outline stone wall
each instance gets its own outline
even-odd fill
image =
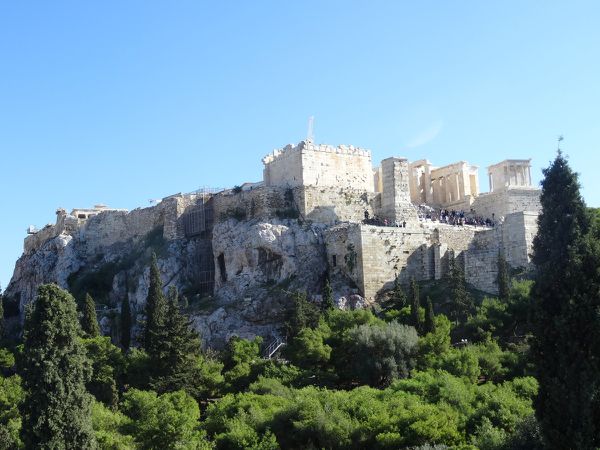
[[[361,291],[366,298],[373,299],[383,290],[391,289],[395,280],[397,276],[402,283],[408,283],[412,277],[421,280],[431,278],[433,273],[433,252],[428,244],[430,232],[418,226],[413,228],[382,227],[368,226],[360,226],[361,255],[358,259],[362,277],[360,285]]]
[[[184,237],[184,227],[182,217],[186,209],[196,205],[198,201],[202,201],[201,197],[196,194],[183,195],[182,194],[165,197],[159,205],[163,212],[163,237],[168,240],[170,240]]]
[[[285,186],[289,187],[304,186],[326,186],[347,189],[355,189],[373,192],[374,188],[371,159],[371,154],[368,150],[342,145],[335,147],[328,145],[316,145],[310,142],[303,141],[296,146],[289,145],[282,149],[277,150],[263,158],[264,167],[264,183],[268,186]]]
[[[510,265],[514,267],[527,267],[531,261],[531,256],[533,249],[533,240],[537,232],[537,213],[527,212],[518,212],[506,216],[505,220],[502,226],[503,233],[502,238],[504,245],[505,256]]]
[[[340,222],[362,222],[366,210],[370,217],[380,214],[381,206],[381,194],[362,190],[325,187],[322,188],[318,187],[310,186],[303,189],[297,189],[298,201],[301,208],[301,215],[305,218],[312,221],[327,224],[334,224]]]
[[[479,195],[474,201],[471,207],[474,209],[476,215],[484,217],[499,219],[515,212],[528,211],[537,213],[541,211],[541,205],[539,199],[541,190],[533,188],[505,188],[488,193]]]
[[[381,216],[392,223],[397,222],[409,221],[417,219],[416,209],[411,202],[410,198],[409,177],[409,168],[408,161],[404,158],[387,158],[381,162],[382,191],[381,198]]]
[[[497,293],[497,264],[499,253],[503,243],[502,238],[503,233],[500,227],[475,233],[473,241],[471,242],[467,251],[462,253],[466,281],[477,288],[484,291],[493,293]]]
[[[278,218],[298,218],[315,222],[331,225],[341,222],[361,222],[364,218],[364,212],[368,211],[370,218],[381,213],[381,194],[362,190],[311,186],[290,188],[267,186],[261,186],[250,190],[236,193],[229,191],[217,194],[213,198],[215,219],[221,221],[229,218],[246,219],[258,218],[263,219],[278,217]]]
[[[352,286],[358,291],[362,289],[362,281],[363,277],[360,235],[360,225],[355,223],[349,223],[331,227],[325,230],[323,235],[324,239],[329,275],[334,292],[339,295],[344,295],[349,294],[346,292],[339,292],[339,286]]]
[[[266,186],[282,186],[293,187],[303,185],[302,160],[302,151],[305,143],[301,142],[296,146],[288,145],[282,149],[274,150],[273,153],[268,155],[263,158],[264,167],[263,172],[263,181]]]
[[[47,225],[42,229],[33,234],[28,235],[24,240],[24,249],[25,253],[37,250],[43,243],[52,238],[55,237],[62,232],[57,225]]]
[[[336,280],[352,280],[361,295],[370,300],[376,299],[378,295],[392,287],[396,278],[406,285],[412,277],[418,280],[441,279],[447,275],[450,251],[464,267],[466,281],[476,288],[487,292],[496,293],[497,263],[499,252],[503,248],[508,264],[513,267],[528,266],[532,240],[536,232],[535,213],[518,213],[508,216],[504,224],[492,229],[485,229],[470,227],[458,227],[442,224],[409,222],[406,227],[385,227],[355,224],[346,224],[332,227],[325,231],[325,242],[330,272]]]
[[[242,220],[256,218],[271,218],[280,215],[291,214],[294,209],[299,211],[298,192],[301,188],[289,188],[274,186],[261,186],[250,190],[237,192],[231,191],[226,191],[216,194],[213,198],[213,204],[215,221],[222,221],[231,218]]]
[[[87,256],[101,253],[103,249],[120,242],[125,242],[131,240],[137,240],[143,238],[151,231],[157,227],[164,225],[164,213],[165,209],[173,205],[169,202],[152,207],[136,209],[130,212],[118,211],[106,211],[92,217],[82,224],[78,230],[77,237],[78,241],[85,245],[85,252],[82,252]]]

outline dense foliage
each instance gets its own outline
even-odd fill
[[[468,320],[457,324],[434,312],[434,302],[428,297],[427,308],[418,308],[419,323],[424,324],[421,337],[413,325],[416,311],[392,299],[390,308],[377,315],[368,310],[345,311],[317,306],[300,293],[292,296],[287,326],[289,340],[285,352],[286,360],[264,358],[262,339],[233,338],[220,354],[202,352],[198,336],[181,310],[175,291],[162,296],[165,303],[162,318],[153,322],[151,353],[134,346],[127,352],[111,343],[109,336],[85,337],[78,322],[73,297],[55,286],[43,286],[28,319],[19,374],[0,378],[0,448],[52,447],[56,441],[77,442],[77,448],[130,449],[173,449],[380,448],[437,447],[499,449],[539,443],[532,402],[538,385],[521,362],[522,347],[500,344],[513,328],[512,316],[529,304],[529,282],[513,282],[507,306],[487,298]],[[470,336],[468,345],[452,345],[455,329]],[[3,350],[0,361],[9,371],[15,364],[10,352]],[[64,358],[60,380],[53,366],[42,363]],[[71,383],[60,402],[43,398],[61,394],[60,383]],[[56,424],[44,429],[34,414],[43,415]],[[39,379],[45,376],[55,387],[48,389]],[[412,300],[419,287],[415,281],[410,289]]]

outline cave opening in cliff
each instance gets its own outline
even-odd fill
[[[222,282],[226,282],[227,280],[227,275],[225,261],[224,255],[222,252],[218,257],[218,262],[221,280]]]

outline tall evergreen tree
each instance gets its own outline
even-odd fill
[[[164,322],[166,313],[167,303],[162,290],[162,281],[158,267],[156,255],[153,252],[150,270],[149,288],[146,302],[145,311],[146,319],[144,329],[144,347],[148,354],[152,353],[155,343],[153,338],[157,333],[159,328]]]
[[[435,316],[431,299],[428,295],[426,299],[425,320],[423,330],[424,334],[430,333],[435,331],[436,327],[435,322]]]
[[[466,287],[465,275],[463,270],[459,263],[455,258],[453,254],[449,254],[449,273],[450,295],[452,303],[452,311],[451,313],[455,321],[465,320],[474,307],[473,301]]]
[[[160,393],[175,391],[182,389],[194,395],[197,384],[197,379],[194,375],[198,367],[198,358],[201,348],[200,338],[193,328],[188,317],[181,313],[176,289],[170,289],[165,319],[153,332],[155,344],[151,353],[149,353],[152,373],[150,377],[150,384],[153,389]]]
[[[600,265],[599,236],[590,233],[590,221],[581,194],[577,177],[560,152],[544,173],[541,198],[542,211],[538,219],[538,233],[534,240],[533,261],[537,271],[532,293],[535,302],[533,355],[539,383],[539,390],[535,405],[543,437],[548,448],[557,449],[575,448],[588,449],[600,447],[600,360],[599,277],[597,269]]]
[[[304,328],[314,328],[319,324],[320,313],[319,309],[311,302],[307,298],[307,293],[297,292],[291,295],[293,303],[291,308],[288,309],[285,325],[287,337],[291,339],[296,336]]]
[[[499,251],[497,261],[497,279],[498,293],[499,299],[505,302],[509,302],[510,288],[510,283],[509,270],[507,262],[503,251]]]
[[[82,330],[86,336],[91,338],[96,337],[100,335],[100,330],[97,318],[96,311],[95,303],[93,299],[88,292],[85,296],[84,302],[82,308],[81,320],[81,324]]]
[[[323,292],[322,306],[322,310],[325,311],[331,310],[335,308],[335,305],[333,299],[333,291],[329,282],[329,278],[326,278],[324,287]]]
[[[128,293],[126,293],[121,305],[120,320],[120,325],[121,345],[124,350],[128,350],[130,346],[131,340],[131,329],[132,323],[131,310],[128,295]]]
[[[420,298],[419,287],[417,283],[415,278],[413,277],[410,284],[410,306],[411,320],[412,324],[419,333],[421,331],[420,308]]]
[[[81,330],[77,315],[76,304],[72,296],[55,285],[43,285],[39,287],[35,305],[28,315],[24,329],[24,342],[21,366],[23,385],[28,394],[22,406],[22,438],[27,448],[64,449],[89,449],[96,448],[91,421],[91,397],[85,388],[85,383],[89,378],[91,373],[84,346],[80,338]]]
[[[394,308],[401,309],[408,305],[407,298],[405,293],[399,281],[397,276],[394,282],[394,287],[391,292],[390,299]]]

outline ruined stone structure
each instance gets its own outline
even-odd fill
[[[368,302],[377,300],[397,280],[435,280],[446,276],[450,253],[464,266],[467,282],[482,290],[495,293],[498,252],[503,251],[511,267],[528,267],[537,224],[540,191],[531,186],[530,160],[507,160],[488,168],[491,192],[480,194],[477,167],[463,161],[437,168],[426,160],[412,162],[400,157],[389,157],[373,168],[370,151],[350,146],[317,145],[307,141],[272,152],[264,158],[263,182],[242,184],[241,188],[170,195],[151,207],[125,211],[98,205],[90,209],[57,210],[56,223],[29,234],[5,295],[17,303],[21,318],[26,304],[33,300],[38,284],[54,281],[68,289],[95,273],[103,273],[106,305],[118,305],[125,294],[129,295],[134,311],[141,315],[148,288],[148,261],[152,249],[157,252],[165,289],[173,285],[196,302],[192,318],[206,341],[219,346],[231,336],[276,335],[285,308],[286,292],[300,289],[319,297],[326,274],[330,277],[337,299],[360,295]],[[494,217],[495,227],[446,224],[436,219],[435,213],[441,209],[463,210],[466,216]],[[434,212],[432,218],[425,217],[424,211]]]
[[[410,191],[411,201],[416,204],[435,205],[439,207],[464,209],[464,205],[468,207],[479,194],[478,167],[470,165],[466,162],[462,161],[442,167],[436,168],[427,160],[420,160],[410,164]]]
[[[264,170],[264,183],[268,186],[282,186],[293,187],[297,186],[334,187],[345,189],[356,189],[368,191],[373,191],[373,179],[371,161],[371,154],[369,150],[342,145],[335,147],[328,145],[316,145],[309,141],[301,141],[297,146],[288,145],[282,149],[275,150],[263,158]]]
[[[265,186],[294,186],[294,194],[302,217],[333,226],[325,231],[325,243],[329,267],[334,274],[356,285],[361,295],[373,299],[391,286],[397,276],[406,283],[411,276],[423,280],[440,278],[446,273],[449,250],[463,262],[468,282],[481,289],[495,293],[496,263],[499,251],[503,251],[512,266],[527,266],[534,236],[537,229],[536,218],[540,209],[539,190],[531,186],[530,160],[506,160],[488,168],[491,189],[490,193],[479,193],[478,167],[463,161],[436,168],[427,159],[410,163],[406,158],[388,157],[375,169],[370,168],[370,153],[351,147],[333,147],[301,142],[295,147],[290,145],[265,157]],[[467,215],[488,218],[495,222],[494,228],[459,227],[417,218],[417,205],[425,205],[431,208],[461,211]],[[388,225],[404,225],[400,227],[375,226],[363,223],[363,214],[375,216]],[[372,182],[367,182],[368,173],[373,173]]]

